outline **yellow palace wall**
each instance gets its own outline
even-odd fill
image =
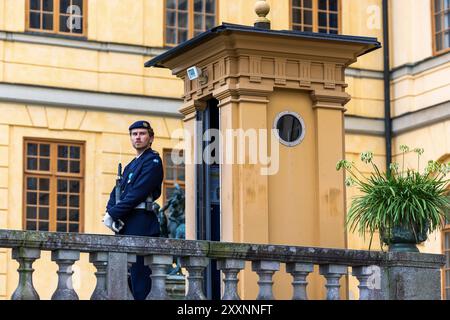
[[[87,4],[88,19],[87,23],[88,27],[88,31],[87,36],[88,40],[137,45],[142,45],[152,47],[163,46],[163,33],[164,5],[162,0],[89,0]],[[0,0],[0,29],[5,31],[20,32],[25,32],[25,6],[26,0]]]
[[[155,68],[153,69],[143,68],[144,62],[152,57],[142,55],[82,49],[59,46],[4,41],[0,41],[0,82],[28,84],[94,91],[125,93],[151,96],[181,98],[182,90],[182,84],[172,77],[168,70]],[[88,32],[87,37],[89,41],[144,46],[149,47],[163,47],[163,1],[147,0],[143,1],[133,0],[97,0],[88,2]],[[0,30],[14,32],[25,32],[25,0],[0,0]]]
[[[156,68],[149,69],[142,67],[149,57],[139,55],[78,49],[44,45],[4,41],[0,41],[0,82],[34,85],[92,91],[175,98],[179,98],[182,93],[182,84],[172,77],[169,70]]]
[[[403,155],[400,151],[400,145],[407,145],[412,148],[417,147],[423,147],[425,150],[418,163],[417,155],[415,153],[411,152],[405,155],[405,168],[418,169],[418,165],[421,172],[426,167],[428,160],[442,161],[444,164],[450,162],[450,120],[446,121],[400,135],[394,141],[393,147],[395,151],[393,154],[393,161],[397,162],[402,168],[403,160]],[[442,253],[442,247],[441,232],[436,232],[430,236],[426,242],[419,246],[419,250],[422,252],[433,253]]]

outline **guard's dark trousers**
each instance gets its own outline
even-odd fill
[[[130,269],[130,276],[129,283],[131,291],[135,300],[145,300],[150,292],[151,288],[151,282],[152,282],[150,277],[151,273],[151,269],[147,266],[144,265],[144,257],[138,256],[136,261]]]
[[[125,223],[124,227],[119,234],[126,235],[143,236],[156,237],[160,237],[159,224],[156,214],[147,212],[143,210],[135,210],[133,214],[125,218]],[[136,263],[133,263],[130,269],[130,274],[129,285],[132,293],[135,300],[145,300],[151,289],[151,269],[147,266],[144,265],[144,256],[137,256]]]

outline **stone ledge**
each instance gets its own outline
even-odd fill
[[[45,232],[4,230],[0,230],[0,247],[7,248],[15,248],[19,247],[36,248],[49,251],[58,249],[75,250],[82,252],[126,252],[132,254],[148,255],[153,254],[168,254],[176,256],[201,256],[216,259],[224,259],[228,258],[255,261],[261,260],[278,261],[283,263],[296,262],[310,263],[323,265],[328,264],[339,264],[354,267],[358,266],[377,265],[383,267],[405,266],[423,268],[439,268],[445,264],[445,256],[433,254],[407,253],[399,253],[372,251],[325,248],[293,246],[219,242],[183,240],[160,238],[81,234],[55,233]]]

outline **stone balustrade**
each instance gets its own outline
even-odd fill
[[[179,258],[182,267],[188,270],[186,300],[197,300],[206,299],[203,289],[203,272],[212,259],[217,261],[217,268],[223,273],[223,300],[239,300],[238,288],[239,272],[244,269],[246,260],[251,262],[251,270],[259,276],[258,284],[259,288],[258,300],[273,300],[273,275],[280,270],[280,265],[285,264],[286,270],[292,277],[293,299],[307,300],[308,275],[314,272],[314,266],[318,266],[319,273],[326,281],[326,299],[332,300],[345,298],[340,296],[340,278],[351,274],[359,280],[360,300],[423,299],[441,299],[441,279],[440,268],[445,264],[444,255],[412,253],[400,253],[354,250],[291,246],[181,240],[162,238],[134,237],[64,233],[0,230],[0,248],[12,248],[12,258],[19,262],[19,282],[11,300],[36,300],[40,298],[33,285],[33,264],[40,256],[42,251],[51,251],[51,258],[58,266],[58,286],[51,299],[56,300],[73,300],[79,298],[72,285],[72,266],[80,257],[80,253],[88,253],[90,262],[95,266],[97,283],[90,299],[95,300],[123,300],[132,299],[127,283],[129,265],[135,261],[137,256],[144,256],[144,262],[152,268],[152,289],[147,298],[157,300],[168,299],[166,269],[171,265],[175,257]]]

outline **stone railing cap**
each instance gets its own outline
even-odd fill
[[[142,255],[159,254],[179,256],[201,256],[216,259],[223,259],[230,258],[251,261],[266,260],[286,263],[293,262],[320,264],[339,264],[349,266],[365,266],[369,265],[390,266],[434,267],[439,268],[445,264],[445,256],[436,254],[406,253],[399,253],[344,249],[311,247],[279,245],[219,242],[160,238],[102,235],[67,233],[59,233],[28,231],[0,230],[0,247],[7,248],[16,248],[20,247],[35,248],[48,251],[61,249],[68,250],[77,250],[81,252],[124,252]]]

